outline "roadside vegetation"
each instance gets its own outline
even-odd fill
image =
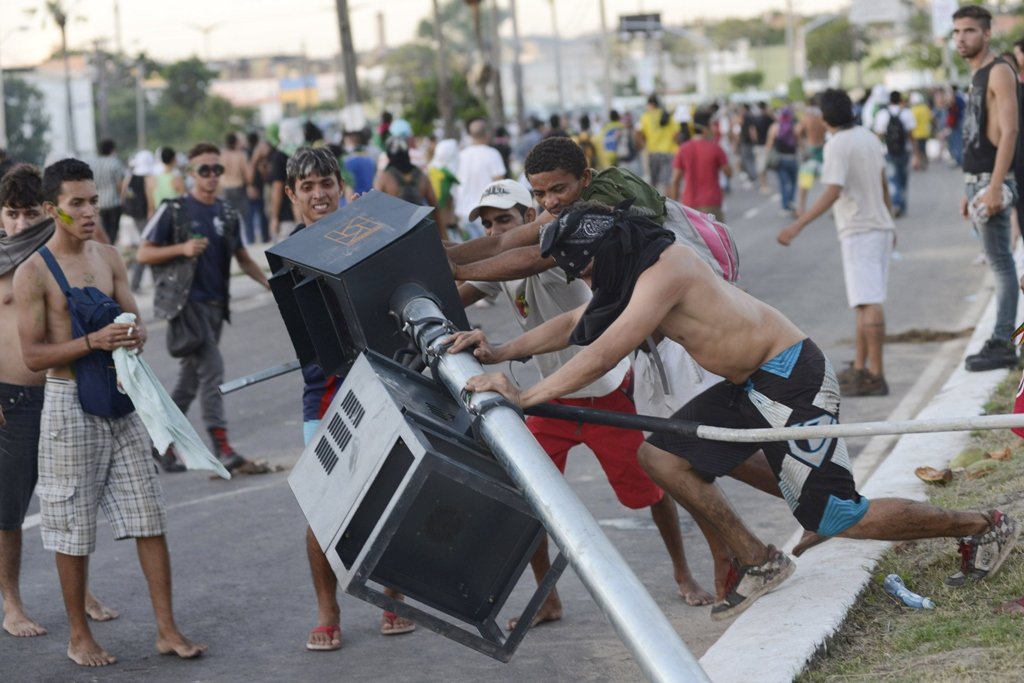
[[[957,569],[959,559],[954,541],[947,539],[899,543],[882,558],[872,578],[842,626],[796,680],[802,683],[849,681],[936,682],[1018,682],[1024,679],[1024,615],[995,613],[997,606],[1024,596],[1024,543],[1017,546],[995,577],[958,589],[946,588],[942,580]],[[1006,429],[972,433],[972,444],[960,457],[961,462],[980,457],[981,464],[955,470],[949,484],[930,484],[930,501],[943,507],[984,510],[996,506],[1021,523],[1024,519],[1024,441]],[[911,591],[934,599],[936,610],[917,610],[906,607],[883,591],[883,579],[890,573],[900,574]],[[1020,374],[1012,370],[985,407],[988,414],[1011,412]],[[935,469],[946,468],[945,454],[936,454]]]

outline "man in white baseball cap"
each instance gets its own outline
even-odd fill
[[[528,221],[523,221],[527,210],[532,210],[534,206],[530,191],[516,180],[504,179],[493,182],[484,188],[477,206],[470,211],[469,216],[470,221],[480,220],[488,234],[500,234],[510,228]],[[519,206],[519,219],[512,222],[514,216],[503,213]],[[495,221],[504,217],[504,230],[499,226],[494,225]],[[498,212],[486,212],[488,208],[498,209]],[[490,220],[484,218],[485,213]]]

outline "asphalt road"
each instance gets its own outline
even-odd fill
[[[378,635],[379,609],[345,595],[342,599],[343,650],[331,653],[309,653],[304,648],[307,631],[315,624],[315,606],[303,545],[304,519],[285,481],[287,473],[237,477],[229,483],[193,472],[161,476],[169,511],[169,540],[174,570],[176,615],[184,633],[211,646],[199,661],[181,661],[155,654],[153,617],[131,542],[115,543],[102,520],[98,546],[91,563],[91,586],[123,615],[114,622],[93,625],[97,638],[120,662],[101,670],[81,670],[65,658],[67,628],[52,555],[42,549],[37,528],[26,529],[21,591],[28,611],[51,630],[47,637],[23,639],[0,635],[0,679],[12,681],[441,681],[638,681],[642,674],[571,569],[559,582],[566,618],[528,635],[510,664],[499,663],[423,629],[409,635],[386,638]],[[787,223],[774,198],[736,187],[725,209],[741,250],[742,287],[786,313],[823,348],[837,368],[852,357],[853,314],[846,306],[839,250],[831,220],[823,217],[786,250],[775,242],[776,231]],[[955,330],[966,325],[979,297],[986,298],[985,268],[971,264],[980,247],[955,212],[962,187],[958,173],[934,164],[928,172],[911,176],[909,214],[898,222],[900,259],[893,261],[887,317],[890,333],[912,329]],[[669,562],[647,512],[621,508],[593,458],[581,448],[570,459],[567,478],[698,658],[728,626],[710,621],[707,608],[688,607],[676,595]],[[228,396],[230,435],[239,452],[289,468],[301,453],[300,377],[295,373]],[[222,344],[230,379],[285,361],[293,356],[273,301],[245,280],[235,278],[235,321],[225,332]],[[904,411],[927,401],[931,386],[911,390],[932,358],[962,349],[963,341],[886,345],[889,397],[849,399],[843,405],[844,421],[883,420],[903,402]],[[730,482],[725,486],[738,512],[766,542],[782,544],[797,529],[784,503]],[[680,511],[688,558],[698,577],[711,586],[711,564],[707,548],[688,515]],[[502,305],[470,309],[471,318],[499,340],[513,334],[507,309]],[[163,350],[163,325],[153,325],[146,357],[167,386],[174,384],[175,364]],[[513,593],[506,610],[511,617],[533,589],[529,577]],[[530,371],[517,366],[516,378],[529,381]],[[199,430],[197,405],[191,415]],[[864,445],[854,440],[852,455]]]

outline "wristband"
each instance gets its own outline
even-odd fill
[[[93,347],[92,347],[88,337],[88,334],[85,334],[84,337],[87,348],[90,352],[94,351]]]

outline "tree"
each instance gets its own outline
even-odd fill
[[[37,88],[17,77],[12,77],[9,73],[4,75],[4,100],[6,119],[8,126],[8,154],[11,159],[42,165],[49,148],[46,138],[50,128],[50,121],[46,109],[43,95]]]
[[[745,71],[732,74],[729,78],[733,90],[740,91],[751,89],[757,89],[763,83],[764,77],[764,72],[755,70],[753,71]]]
[[[775,26],[761,18],[741,19],[731,18],[708,26],[707,33],[709,38],[721,48],[726,48],[741,39],[749,40],[752,45],[760,46],[785,44],[785,29],[780,26]]]
[[[440,116],[438,105],[438,85],[435,77],[418,79],[414,85],[414,100],[403,109],[403,114],[410,122],[416,134],[420,135],[433,133],[434,125]],[[456,119],[467,121],[473,118],[487,116],[487,108],[471,90],[465,77],[460,74],[454,74],[451,82],[452,106]]]
[[[208,68],[196,56],[192,58],[170,64],[161,70],[161,74],[166,81],[167,86],[161,98],[161,106],[168,104],[174,105],[187,109],[193,109],[199,106],[207,97],[209,86],[216,73]]]
[[[856,27],[850,23],[847,17],[843,16],[821,25],[806,36],[806,60],[810,67],[818,69],[828,69],[834,65],[859,60],[857,44],[859,39]]]

